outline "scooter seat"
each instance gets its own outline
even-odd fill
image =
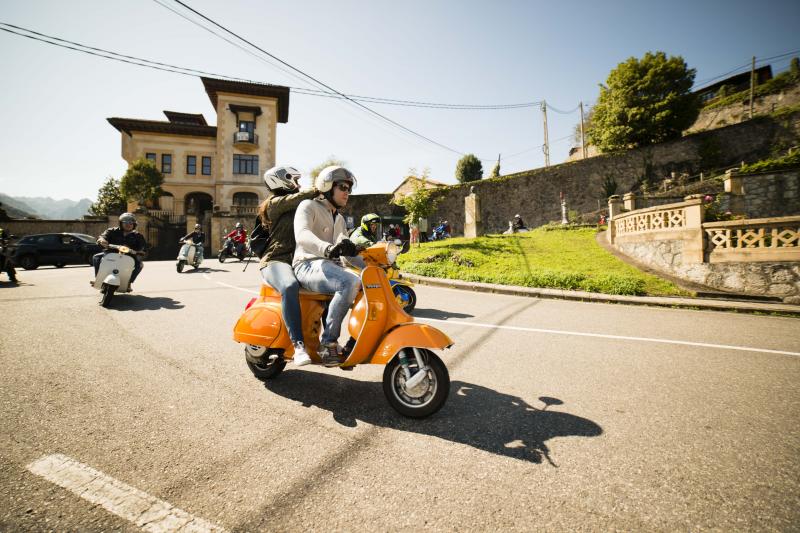
[[[328,301],[332,299],[333,295],[308,291],[301,288],[299,292],[299,298],[306,299],[324,301]],[[267,297],[280,297],[280,292],[267,283],[262,283],[261,295]]]

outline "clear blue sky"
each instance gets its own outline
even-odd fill
[[[800,48],[800,1],[547,2],[521,1],[346,1],[185,0],[187,4],[291,64],[344,93],[396,99],[459,104],[504,104],[542,100],[564,112],[597,98],[599,85],[619,62],[655,49],[683,57],[703,81],[748,63],[752,55],[764,58]],[[3,96],[0,100],[0,192],[16,196],[93,197],[107,175],[121,176],[126,166],[120,155],[120,134],[104,120],[112,116],[165,120],[161,110],[201,113],[214,125],[215,114],[199,79],[109,61],[0,32],[0,67],[3,73]],[[314,87],[244,52],[150,0],[3,1],[0,20],[87,45],[175,65],[293,87]],[[400,183],[410,167],[430,168],[432,179],[452,183],[458,155],[405,134],[345,102],[292,93],[289,122],[277,127],[277,161],[307,172],[331,154],[345,161],[360,179],[358,193],[389,192]],[[395,121],[457,151],[482,157],[487,175],[499,152],[503,154],[502,174],[538,167],[544,164],[542,116],[538,107],[509,110],[456,111],[366,104]],[[580,116],[548,112],[552,164],[565,161],[571,143],[569,136]],[[772,64],[777,71],[787,68],[789,57]],[[158,1],[185,13],[173,0]]]

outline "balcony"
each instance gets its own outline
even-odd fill
[[[236,148],[246,152],[250,151],[258,147],[258,136],[257,134],[245,131],[236,131],[233,136],[233,146]]]
[[[258,205],[241,205],[233,204],[231,207],[230,212],[232,215],[242,217],[254,217],[258,212]]]

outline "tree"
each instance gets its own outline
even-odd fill
[[[481,161],[473,154],[467,154],[458,161],[455,176],[460,183],[475,181],[482,179],[483,171]]]
[[[161,172],[157,169],[154,162],[150,160],[141,158],[132,163],[121,180],[119,186],[120,192],[126,200],[135,200],[141,204],[157,201],[164,193],[161,187],[164,181],[164,177]]]
[[[120,190],[120,181],[110,176],[97,192],[97,201],[92,204],[90,208],[90,214],[97,216],[105,216],[123,213],[127,208],[127,202]]]
[[[688,68],[682,57],[678,56],[667,58],[663,51],[654,53],[647,52],[641,60],[633,57],[620,64],[610,73],[605,86],[601,85],[599,98],[593,110],[592,126],[589,132],[589,142],[604,152],[644,146],[678,138],[684,130],[693,124],[699,113],[700,103],[697,97],[691,93],[696,71]]]
[[[346,167],[346,162],[342,160],[337,159],[335,155],[329,155],[326,160],[317,166],[313,168],[310,172],[310,176],[313,181],[323,169],[329,166],[339,166]]]
[[[789,73],[790,71],[790,76],[797,80],[800,80],[800,59],[797,57],[793,57],[790,62],[790,66]]]
[[[421,174],[417,173],[416,169],[412,168],[406,178],[417,178],[413,185],[413,192],[403,196],[394,199],[393,203],[402,207],[406,210],[406,214],[403,220],[407,224],[418,221],[421,218],[427,218],[433,211],[441,199],[435,195],[435,190],[430,188],[426,187],[425,183],[429,177],[429,169],[426,168]]]
[[[584,111],[584,135],[586,138],[586,144],[589,145],[589,132],[591,128],[594,114],[594,107],[590,107]],[[572,139],[575,146],[581,146],[582,141],[581,132],[581,124],[578,120],[573,129],[573,137]]]
[[[490,178],[495,178],[500,177],[500,162],[498,161],[494,166],[491,171]]]

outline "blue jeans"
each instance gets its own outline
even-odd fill
[[[129,283],[129,285],[133,283],[138,275],[141,271],[143,267],[142,261],[140,259],[133,257],[135,264]],[[93,264],[96,277],[102,258],[107,252],[101,252],[94,255],[93,258]]]
[[[281,294],[282,315],[288,329],[291,341],[295,343],[304,341],[299,296],[300,285],[290,264],[277,261],[272,261],[260,271],[262,279]]]
[[[327,318],[325,322],[321,342],[325,344],[337,342],[341,331],[342,322],[361,287],[361,281],[357,274],[346,270],[340,266],[329,260],[316,259],[301,262],[295,266],[294,271],[297,278],[303,288],[310,291],[326,294],[334,294],[329,305]]]

